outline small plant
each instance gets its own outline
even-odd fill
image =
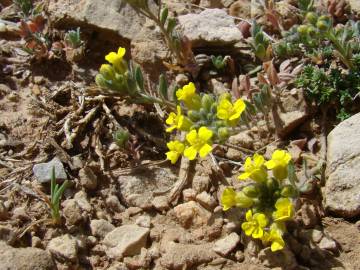
[[[52,219],[54,224],[61,224],[60,205],[60,201],[63,194],[67,186],[68,182],[68,180],[64,181],[60,187],[56,182],[55,173],[55,168],[53,167],[51,175],[51,195],[50,202],[48,202],[49,206],[50,206]]]
[[[304,89],[307,97],[311,100],[316,102],[317,105],[324,107],[332,108],[337,111],[337,116],[341,121],[349,117],[351,112],[351,104],[360,91],[360,71],[356,70],[351,70],[344,72],[336,68],[326,70],[313,65],[306,65],[300,77],[295,82],[297,86]]]
[[[264,33],[261,26],[259,25],[254,21],[252,25],[251,30],[252,41],[251,45],[253,49],[255,56],[263,62],[270,59],[270,42]]]
[[[212,63],[215,68],[220,71],[224,70],[224,69],[226,66],[227,62],[227,58],[220,55],[218,56],[213,56],[212,54],[211,59]]]
[[[82,42],[81,37],[80,28],[79,27],[75,30],[77,31],[72,30],[68,31],[65,35],[64,41],[65,41],[66,46],[71,48],[74,49],[81,47],[83,44],[83,40]]]
[[[125,48],[120,47],[117,52],[111,52],[105,56],[105,60],[110,64],[104,64],[100,67],[99,74],[96,75],[95,81],[99,87],[106,91],[110,91],[110,93],[118,95],[132,102],[150,104],[158,103],[171,108],[175,108],[175,104],[169,101],[167,84],[164,76],[161,75],[159,81],[158,91],[155,95],[150,93],[145,87],[144,80],[141,69],[138,66],[134,67],[132,63],[128,64],[124,57],[126,52]]]
[[[245,234],[255,239],[260,239],[265,245],[269,244],[273,252],[283,249],[285,245],[283,238],[284,233],[286,233],[286,221],[291,220],[295,212],[293,200],[297,197],[298,192],[295,182],[296,178],[293,165],[290,154],[283,150],[276,150],[272,155],[271,160],[266,161],[263,156],[256,154],[252,158],[248,157],[245,162],[244,167],[244,172],[238,178],[242,181],[251,179],[253,182],[238,192],[229,187],[224,190],[221,197],[221,203],[225,212],[233,207],[236,207],[248,209],[245,216],[245,222],[243,222],[241,227]]]

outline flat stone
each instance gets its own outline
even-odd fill
[[[43,250],[36,248],[29,247],[27,248],[14,248],[0,241],[0,252],[1,256],[0,265],[0,269],[17,270],[52,270],[57,269],[55,264],[50,254]]]
[[[90,225],[91,232],[94,236],[102,238],[106,236],[106,234],[110,232],[115,229],[115,228],[116,227],[106,220],[102,219],[97,219],[99,220],[91,220]]]
[[[240,241],[240,237],[237,233],[233,232],[224,238],[219,240],[215,242],[215,244],[213,248],[214,251],[222,256],[226,256],[232,251],[236,248],[237,245]]]
[[[173,185],[177,181],[178,177],[172,169],[165,167],[153,167],[150,169],[145,169],[137,172],[131,175],[125,175],[118,178],[120,185],[120,192],[122,196],[126,202],[129,206],[134,206],[139,207],[143,209],[148,209],[154,207],[153,201],[157,193],[161,193],[164,197],[170,190]]]
[[[203,226],[207,224],[211,216],[211,213],[196,202],[192,201],[191,201],[178,205],[174,208],[174,211],[175,215],[182,226],[186,228],[193,226],[194,227],[199,227]]]
[[[75,262],[77,261],[77,257],[78,247],[76,239],[68,234],[66,234],[61,236],[51,239],[47,247],[47,251],[48,250],[56,257],[61,260]]]
[[[129,5],[125,4],[121,1],[115,0],[104,0],[100,1],[96,0],[51,0],[48,8],[53,17],[56,24],[62,25],[79,25],[85,28],[91,28],[105,32],[112,32],[123,38],[130,40],[139,32],[145,19],[137,14]]]
[[[338,250],[336,242],[332,239],[326,236],[322,238],[318,245],[322,249],[330,251],[335,252]]]
[[[333,213],[338,216],[349,218],[360,215],[360,176],[359,172],[360,160],[360,115],[359,113],[341,123],[330,132],[328,136],[327,167],[326,173],[328,177],[323,191],[324,199],[324,205],[326,210]]]
[[[136,225],[123,225],[123,226],[116,228],[107,234],[102,242],[110,249],[106,250],[107,255],[113,258],[121,258],[125,256],[131,256],[135,255],[140,254],[142,248],[146,246],[147,239],[150,231],[148,228],[144,228]]]
[[[206,263],[218,258],[217,254],[212,250],[212,244],[210,243],[197,245],[193,244],[186,244],[176,243],[172,241],[163,244],[162,248],[164,251],[160,260],[160,264],[167,269],[193,269],[192,266],[196,266],[201,264]]]
[[[51,181],[51,176],[53,167],[55,167],[55,178],[58,180],[66,180],[67,176],[62,163],[57,157],[54,157],[50,162],[46,163],[35,164],[33,167],[33,172],[37,180],[41,183],[46,183]]]
[[[184,35],[191,41],[193,47],[212,46],[217,46],[232,45],[240,41],[242,37],[240,30],[236,26],[233,18],[227,14],[224,10],[218,9],[207,9],[198,14],[191,14],[183,15],[178,17],[179,23],[183,30]]]

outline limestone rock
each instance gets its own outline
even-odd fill
[[[106,252],[110,257],[117,258],[121,258],[124,256],[132,256],[140,253],[141,248],[145,247],[150,230],[147,228],[140,227],[136,225],[123,225],[123,226],[116,228],[110,232],[106,235],[103,241],[105,245],[110,248]]]
[[[236,26],[233,18],[227,14],[224,10],[218,9],[207,9],[198,14],[190,14],[179,16],[178,18],[180,25],[182,28],[185,36],[187,36],[191,42],[193,47],[212,46],[217,46],[232,45],[240,41],[242,37],[240,30]]]
[[[213,249],[214,251],[222,256],[226,256],[233,250],[234,250],[237,245],[240,241],[240,237],[237,233],[233,232],[224,238],[217,241],[214,246]]]
[[[66,180],[67,176],[62,163],[57,157],[54,157],[50,162],[46,163],[35,164],[33,167],[33,172],[37,180],[41,183],[45,183],[50,182],[53,166],[55,169],[55,178],[58,180]]]
[[[174,211],[175,215],[181,224],[182,226],[186,228],[191,226],[196,227],[200,227],[207,224],[207,223],[211,216],[211,213],[204,208],[199,204],[198,203],[193,201],[190,201],[185,203],[178,205],[174,208]]]
[[[118,179],[121,187],[120,191],[122,196],[126,202],[130,206],[136,206],[145,209],[151,208],[153,205],[154,193],[159,193],[164,192],[170,190],[173,185],[177,180],[178,176],[169,168],[157,167],[153,167],[150,169],[145,169],[145,170],[136,172],[136,174],[120,176]]]
[[[351,10],[357,14],[360,14],[360,2],[357,0],[348,0],[349,4],[350,4]]]
[[[293,130],[304,122],[307,118],[309,114],[309,109],[305,101],[304,95],[302,90],[294,89],[293,90],[282,93],[281,100],[282,107],[278,106],[277,110],[275,115],[273,115],[276,129],[277,132],[280,137],[284,137],[290,134]]]
[[[360,114],[357,114],[341,123],[331,131],[328,137],[327,168],[327,174],[328,178],[325,185],[324,192],[324,203],[326,210],[346,218],[354,217],[360,215],[360,176],[358,172],[360,163]]]
[[[129,5],[125,4],[121,1],[115,0],[105,0],[101,1],[95,0],[51,0],[48,8],[53,17],[56,24],[62,25],[80,25],[85,28],[99,29],[103,32],[112,32],[125,39],[131,40],[140,31],[145,18],[139,16]]]
[[[250,19],[251,15],[251,0],[238,0],[230,6],[229,13],[231,16],[238,17],[245,19]]]
[[[110,232],[115,229],[115,228],[116,227],[106,220],[102,219],[98,219],[100,220],[91,220],[90,225],[90,227],[92,235],[102,238],[106,236],[106,234]]]
[[[77,257],[78,247],[76,239],[68,234],[64,234],[66,235],[61,236],[51,239],[47,247],[47,251],[48,250],[56,257],[61,260],[67,260],[72,262],[76,262],[77,261]]]
[[[210,243],[200,245],[188,244],[184,244],[176,243],[171,241],[163,245],[164,252],[160,260],[160,264],[167,269],[187,269],[200,264],[209,262],[218,257],[212,249],[212,244]]]
[[[4,242],[0,242],[0,252],[1,256],[0,265],[0,269],[4,269],[31,270],[37,269],[46,270],[53,270],[57,268],[51,257],[49,253],[43,250],[36,248],[14,248],[5,244]]]
[[[85,167],[81,169],[80,170],[79,172],[80,184],[87,189],[92,190],[96,189],[97,185],[97,177],[94,173],[90,167]]]

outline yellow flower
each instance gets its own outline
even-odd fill
[[[241,174],[238,178],[240,180],[245,180],[249,178],[259,182],[264,181],[265,181],[267,177],[267,173],[264,167],[265,160],[263,156],[256,153],[255,153],[253,157],[253,162],[251,158],[252,157],[247,157],[247,158],[244,165],[244,170],[245,172]]]
[[[233,121],[235,121],[239,119],[242,113],[245,109],[246,105],[242,99],[238,99],[233,105],[227,98],[222,98],[219,103],[217,107],[217,117],[222,120]]]
[[[166,153],[167,159],[171,161],[172,164],[175,164],[180,156],[181,156],[184,150],[185,146],[184,144],[179,141],[175,140],[177,141],[171,141],[167,143],[167,146],[170,151],[169,151]]]
[[[191,109],[199,109],[201,106],[201,100],[200,96],[196,94],[196,88],[194,83],[190,82],[190,83],[186,85],[182,88],[176,91],[176,95],[178,100],[183,101],[188,108]]]
[[[105,60],[112,64],[112,65],[120,71],[124,70],[123,69],[123,58],[126,52],[126,49],[122,47],[119,47],[118,52],[111,52],[105,56]]]
[[[291,219],[294,214],[294,207],[290,199],[288,198],[280,198],[276,201],[275,205],[276,211],[273,212],[273,217],[275,221],[285,221]]]
[[[274,252],[283,249],[285,245],[285,243],[282,237],[283,232],[276,223],[273,223],[270,228],[270,230],[269,232],[265,232],[263,238],[262,237],[263,242],[268,243],[266,242],[271,242],[271,251]]]
[[[280,180],[282,180],[286,178],[288,174],[287,166],[288,164],[291,160],[291,156],[287,151],[281,150],[275,150],[273,154],[272,155],[272,159],[266,162],[265,165],[268,169],[273,171],[274,176]]]
[[[186,136],[186,140],[188,141],[191,146],[186,148],[184,152],[184,155],[190,160],[194,160],[199,152],[200,157],[204,157],[209,154],[212,150],[211,142],[209,142],[209,141],[213,135],[213,132],[206,127],[200,127],[199,131],[194,130],[190,131]]]
[[[262,238],[264,234],[264,228],[268,223],[268,221],[266,217],[263,213],[256,213],[253,215],[251,210],[246,211],[246,222],[243,222],[241,226],[243,230],[247,236],[251,236],[254,238]]]
[[[171,132],[175,129],[177,128],[177,129],[185,131],[188,131],[192,125],[192,123],[188,118],[183,115],[182,114],[181,107],[179,106],[177,106],[177,114],[173,112],[171,112],[166,120],[166,124],[170,125],[170,127],[166,129],[167,132]]]
[[[234,189],[230,188],[226,188],[223,192],[221,198],[221,203],[223,207],[223,210],[226,211],[232,207],[237,206],[237,207],[246,208],[251,207],[253,203],[252,199],[248,197],[242,192],[235,192]]]

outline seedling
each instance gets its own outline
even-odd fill
[[[55,172],[55,168],[53,167],[51,175],[51,198],[49,204],[51,210],[51,214],[52,218],[54,224],[61,224],[60,205],[60,201],[63,194],[67,186],[68,182],[68,180],[65,181],[60,185],[56,183]]]

